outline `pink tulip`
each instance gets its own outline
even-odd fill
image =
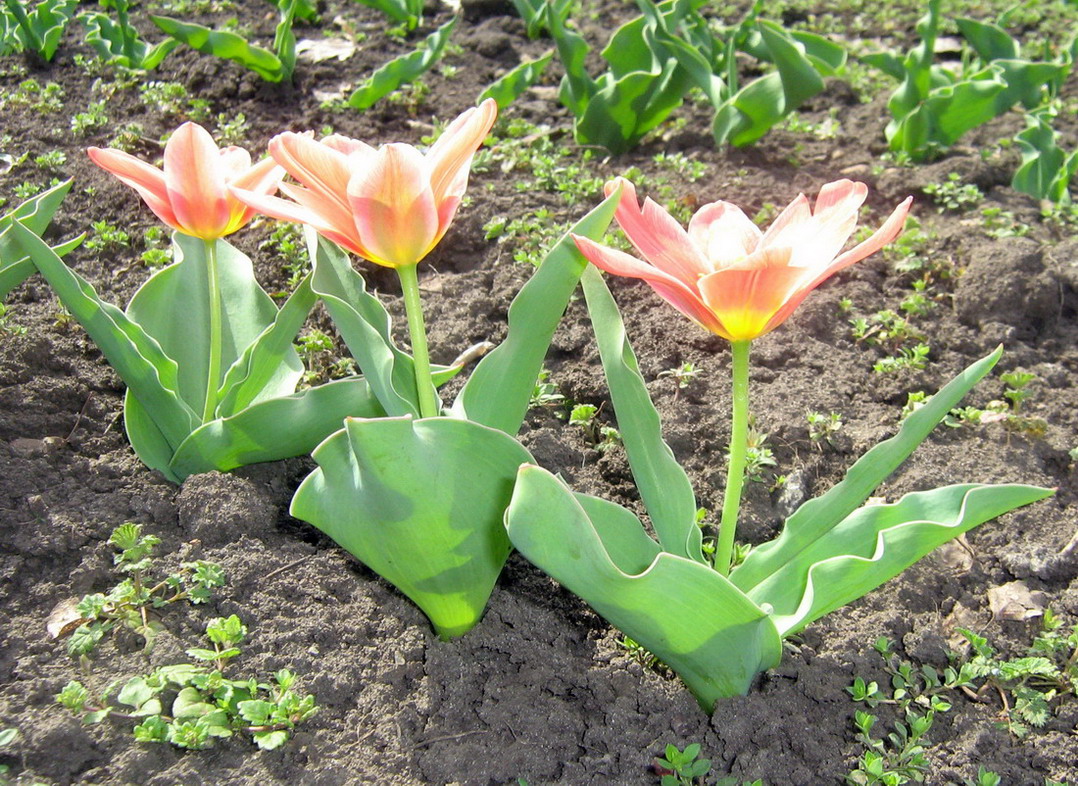
[[[592,263],[612,274],[643,279],[661,296],[699,325],[731,341],[751,340],[780,326],[812,290],[838,271],[871,255],[895,238],[902,229],[912,200],[907,197],[871,237],[843,253],[842,249],[857,225],[858,212],[868,193],[867,185],[842,179],[823,186],[812,209],[804,194],[798,196],[763,234],[737,206],[721,200],[699,208],[686,230],[660,206],[648,198],[641,210],[633,184],[622,177],[605,184],[608,196],[620,183],[622,191],[616,214],[619,225],[647,262],[574,234],[578,248]]]
[[[227,187],[234,185],[263,195],[275,192],[284,173],[270,158],[252,166],[249,152],[233,145],[220,150],[209,133],[199,125],[189,122],[179,127],[170,137],[165,147],[163,171],[122,151],[92,147],[87,151],[93,162],[136,190],[155,214],[166,224],[179,232],[210,241],[229,235],[246,225],[255,216],[255,211],[232,196]]]
[[[466,190],[472,157],[491,129],[497,114],[496,101],[488,100],[456,118],[425,154],[408,144],[394,143],[375,148],[356,140],[334,134],[316,142],[310,134],[282,133],[269,142],[270,155],[301,185],[281,184],[281,190],[294,202],[234,187],[233,194],[260,212],[279,219],[304,223],[344,248],[379,265],[396,268],[413,266],[425,257],[445,235]]]

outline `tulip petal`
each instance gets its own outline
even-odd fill
[[[695,245],[705,253],[711,271],[721,269],[751,254],[755,249],[761,237],[761,232],[739,207],[728,202],[720,201],[702,206],[694,215],[689,222],[688,233]]]
[[[339,149],[340,145],[317,142],[309,135],[286,132],[273,137],[269,143],[269,154],[294,178],[305,186],[337,201],[343,211],[350,212],[346,196],[347,188],[352,172],[347,155]]]
[[[811,219],[812,213],[807,199],[804,194],[799,194],[779,215],[763,234],[757,247],[774,246],[793,246],[802,241],[802,236],[805,224]]]
[[[805,280],[805,269],[789,267],[788,263],[791,251],[788,247],[764,250],[768,258],[766,262],[753,267],[729,268],[717,271],[700,279],[699,290],[704,303],[723,324],[730,340],[750,340],[766,333],[782,322],[773,319]]]
[[[226,184],[231,182],[251,168],[251,157],[248,151],[238,146],[229,146],[219,150],[219,166]]]
[[[348,185],[347,193],[356,228],[368,252],[367,258],[376,263],[391,267],[415,265],[432,249],[448,227],[440,227],[437,207],[431,187],[427,161],[415,147],[403,144],[389,144],[380,148],[366,171],[356,172]]]
[[[337,134],[332,134],[321,139],[319,143],[325,146],[349,156],[357,153],[366,155],[375,153],[375,149],[366,143],[356,139]]]
[[[430,184],[435,200],[438,204],[448,196],[462,196],[466,187],[472,157],[489,133],[497,116],[497,102],[488,98],[478,107],[467,110],[459,116],[445,129],[426,154],[427,161],[430,168]]]
[[[585,237],[572,234],[579,251],[593,264],[610,274],[641,279],[647,283],[664,299],[685,315],[704,328],[726,338],[730,338],[722,323],[700,298],[694,289],[687,286],[680,280],[658,268],[621,251],[601,245]]]
[[[301,223],[308,223],[318,228],[326,224],[314,212],[295,202],[257,191],[244,189],[232,185],[229,192],[237,199],[259,213],[272,218],[287,221]]]
[[[285,171],[275,163],[272,158],[265,158],[257,164],[249,167],[228,180],[228,185],[257,193],[271,195],[277,190]],[[231,219],[224,235],[231,234],[246,225],[256,213],[255,209],[235,197],[230,190],[229,197]]]
[[[869,238],[838,257],[822,271],[818,273],[812,278],[805,281],[776,314],[768,328],[770,330],[782,323],[800,304],[808,294],[837,272],[873,254],[896,237],[902,230],[912,202],[912,197],[908,197],[892,213],[881,227]]]
[[[164,174],[161,170],[137,158],[119,150],[92,147],[87,150],[88,155],[95,164],[116,177],[125,184],[135,189],[158,218],[171,228],[183,231],[168,200]]]
[[[230,220],[230,212],[227,200],[228,195],[220,162],[220,151],[209,132],[197,124],[188,121],[174,132],[165,146],[164,157],[164,176],[171,206],[185,233],[205,239],[214,239],[222,236]]]
[[[810,233],[803,243],[796,246],[794,256],[790,264],[795,267],[826,268],[844,246],[856,227],[860,208],[867,196],[868,188],[864,183],[842,180],[824,184],[815,202],[812,219],[806,223],[806,232]]]
[[[618,178],[607,184],[608,193],[619,183],[622,187],[622,192],[615,215],[620,227],[642,256],[657,268],[680,281],[687,287],[695,289],[697,278],[711,272],[702,249],[697,247],[682,226],[660,206],[649,198],[645,200],[644,209],[640,209],[634,184],[626,179]]]

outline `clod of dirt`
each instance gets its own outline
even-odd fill
[[[278,510],[269,493],[250,480],[232,475],[213,472],[189,477],[184,483],[177,498],[179,524],[187,537],[196,538],[207,546],[223,544],[274,526],[278,516]]]
[[[979,328],[990,322],[1002,323],[1015,328],[1019,338],[1031,338],[1042,332],[1046,326],[1055,321],[1060,312],[1060,283],[1046,267],[1041,247],[1035,242],[1025,238],[993,240],[973,236],[965,246],[966,269],[956,287],[954,304],[958,317],[966,325]]]

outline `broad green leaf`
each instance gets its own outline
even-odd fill
[[[1022,485],[996,485],[971,484],[947,486],[930,491],[907,494],[894,504],[865,506],[852,513],[801,551],[793,561],[786,562],[748,592],[749,597],[759,605],[769,604],[773,610],[773,621],[783,637],[797,632],[813,621],[878,587],[942,544],[978,525],[1019,507],[1051,495],[1053,490]]]
[[[803,45],[774,23],[759,21],[757,26],[768,52],[769,60],[776,65],[777,70],[749,83],[720,108],[713,123],[713,134],[717,144],[728,142],[735,146],[743,146],[760,138],[785,116],[823,89],[824,83],[813,63],[806,57]]]
[[[168,469],[177,483],[190,475],[214,470],[227,471],[240,466],[307,454],[332,432],[340,429],[345,417],[383,417],[385,413],[363,377],[352,377],[329,382],[291,395],[268,399],[254,404],[230,417],[214,420],[195,429],[169,458]]]
[[[553,5],[546,3],[546,23],[555,42],[564,71],[564,75],[559,90],[559,100],[578,118],[583,115],[591,98],[597,89],[595,81],[589,76],[585,64],[590,48],[582,36],[566,27],[566,18],[558,13]]]
[[[782,655],[781,639],[767,614],[722,576],[704,564],[663,552],[655,553],[640,524],[628,511],[614,512],[618,507],[577,497],[559,480],[538,466],[522,466],[505,521],[513,545],[531,562],[589,603],[602,617],[658,657],[684,680],[704,710],[711,713],[717,699],[746,693],[757,673],[777,665]],[[607,548],[607,541],[618,537],[618,548]],[[625,528],[634,528],[639,534],[627,535]]]
[[[424,39],[416,50],[387,62],[379,68],[352,93],[348,100],[348,104],[357,109],[367,109],[381,98],[417,78],[431,68],[442,57],[459,16],[454,16],[451,20],[440,27]]]
[[[60,258],[36,235],[16,221],[12,226],[15,238],[53,289],[59,299],[81,325],[128,387],[153,413],[157,424],[169,444],[178,446],[197,424],[200,417],[178,396],[178,374],[176,362],[164,353],[159,343],[115,306],[101,300],[92,286],[64,264]]]
[[[861,505],[872,493],[927,437],[936,426],[975,384],[993,368],[1004,351],[999,347],[991,354],[971,365],[926,402],[923,406],[907,417],[896,435],[871,448],[848,470],[844,479],[824,494],[804,503],[790,516],[778,538],[754,548],[743,563],[731,572],[730,581],[747,593],[788,563],[797,562],[804,553]]]
[[[620,433],[638,489],[664,551],[701,563],[705,562],[701,550],[701,528],[695,523],[696,503],[690,481],[662,437],[660,421],[639,370],[636,358],[625,332],[624,324],[616,305],[598,270],[591,265],[582,275],[582,283]]]
[[[137,32],[132,28],[119,24],[107,15],[99,12],[95,13],[80,14],[79,19],[85,30],[85,42],[92,48],[103,62],[117,64],[130,69],[153,70],[181,43],[172,37],[155,45],[151,45],[139,38]]]
[[[677,25],[682,15],[691,9],[674,6],[667,12],[662,11],[672,4],[668,2],[656,7],[650,0],[640,0],[645,19],[649,21],[653,30],[648,35],[663,53],[668,53],[677,59],[679,65],[689,79],[706,94],[714,106],[720,105],[726,96],[727,87],[724,81],[713,72],[713,64],[707,55],[692,41],[688,41],[677,35],[670,27]],[[609,59],[615,58],[622,47],[615,47],[613,38],[611,45],[603,54]],[[613,37],[617,37],[630,25],[626,25]],[[645,33],[641,24],[641,36]]]
[[[150,19],[164,32],[170,36],[200,52],[233,61],[253,71],[266,81],[279,82],[285,76],[283,63],[275,54],[263,48],[249,44],[241,35],[228,31],[216,31],[204,26],[175,19],[151,14]]]
[[[178,370],[178,392],[193,411],[203,413],[209,384],[210,300],[208,277],[208,246],[205,241],[176,232],[173,236],[173,263],[150,277],[133,296],[126,310],[127,316],[158,342],[164,352],[177,363]],[[214,242],[222,327],[220,365],[217,378],[212,381],[214,391],[219,389],[227,371],[277,318],[278,309],[256,280],[250,259],[222,239]],[[291,367],[292,379],[297,381],[301,371],[297,356],[284,358]]]
[[[861,56],[857,59],[865,64],[883,71],[890,76],[900,81],[904,79],[906,75],[903,59],[888,52],[880,52]]]
[[[380,11],[394,21],[405,25],[408,31],[414,30],[422,19],[423,5],[423,0],[359,0],[362,4]]]
[[[312,263],[311,288],[324,303],[341,335],[388,416],[419,415],[413,361],[393,343],[390,333],[390,317],[381,302],[367,291],[364,279],[353,269],[345,252],[329,241],[308,230],[307,237]]]
[[[148,410],[133,393],[129,387],[124,396],[123,416],[125,433],[135,453],[146,466],[162,473],[167,480],[178,484],[183,480],[173,473],[169,466],[177,446],[171,442],[169,438]],[[201,418],[197,417],[191,428],[196,428]]]
[[[292,394],[303,375],[303,365],[292,343],[317,300],[310,286],[310,274],[300,283],[276,315],[273,322],[250,344],[228,369],[218,392],[218,417],[228,417],[257,402],[271,398]]]
[[[955,21],[961,34],[969,43],[980,58],[986,62],[999,59],[1018,59],[1021,55],[1021,50],[1018,41],[1012,37],[996,24],[976,20],[964,17],[957,17]]]
[[[1020,101],[1026,109],[1034,109],[1044,103],[1049,87],[1063,77],[1070,66],[1059,63],[1040,63],[1014,59],[993,61],[991,65],[1000,72],[1000,77],[1006,86],[996,97],[995,107],[997,116],[1005,112]]]
[[[949,86],[934,88],[925,100],[919,103],[907,112],[895,109],[899,104],[892,98],[892,113],[896,115],[885,130],[891,149],[905,151],[915,160],[922,160],[939,148],[950,146],[968,131],[992,119],[998,114],[997,97],[1007,86],[991,71],[984,78],[963,81]]]
[[[1013,176],[1012,187],[1037,199],[1046,199],[1058,203],[1069,203],[1069,183],[1078,168],[1078,150],[1068,156],[1058,145],[1059,136],[1043,113],[1032,113],[1027,116],[1027,128],[1014,137],[1022,154],[1022,163]]]
[[[313,524],[414,601],[428,616],[443,639],[461,635],[477,624],[510,549],[502,521],[519,465],[531,460],[527,451],[507,434],[469,421],[450,418],[411,419],[405,418],[347,419],[345,428],[329,437],[312,454],[319,467],[305,479],[293,497],[291,515]]]
[[[32,274],[36,269],[32,261],[17,243],[10,228],[13,220],[17,219],[28,229],[39,236],[46,230],[59,206],[70,189],[73,181],[69,180],[51,188],[25,201],[8,213],[0,217],[0,300]],[[62,256],[80,244],[83,238],[79,237],[52,248],[58,256]]]
[[[598,88],[590,99],[582,116],[578,117],[574,129],[576,140],[583,144],[599,144],[616,154],[627,152],[647,133],[656,127],[680,105],[691,82],[686,71],[680,68],[675,57],[663,63],[656,63],[654,70],[634,72],[616,80],[608,73],[597,81]]]
[[[279,0],[280,20],[275,30],[274,47],[274,52],[281,64],[281,70],[282,78],[291,81],[295,68],[297,58],[296,47],[296,39],[292,28],[299,0]]]
[[[534,85],[543,75],[553,56],[553,52],[549,52],[538,59],[522,63],[505,74],[487,87],[479,97],[480,102],[488,98],[493,98],[500,109],[504,109],[514,101],[526,90]]]
[[[803,47],[804,54],[822,76],[833,76],[846,64],[848,52],[842,45],[822,36],[799,30],[784,31],[791,38]]]
[[[599,241],[613,218],[621,190],[607,198],[572,227],[548,253],[536,271],[514,299],[509,308],[507,338],[479,362],[451,408],[454,415],[515,435],[524,419],[537,378],[554,332],[587,264],[570,236],[572,232]]]

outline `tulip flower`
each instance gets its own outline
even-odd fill
[[[764,233],[736,206],[723,200],[702,206],[693,216],[686,231],[668,212],[648,198],[641,209],[633,184],[621,177],[606,184],[606,194],[622,188],[616,218],[623,231],[646,261],[575,235],[576,246],[594,265],[610,273],[644,280],[662,297],[702,327],[732,342],[733,419],[728,480],[715,556],[716,570],[728,574],[745,467],[748,424],[748,363],[750,341],[780,326],[812,290],[838,271],[878,251],[901,232],[912,200],[908,197],[869,238],[843,253],[842,249],[856,227],[859,210],[869,191],[864,184],[842,179],[823,186],[812,208],[803,193],[790,203]]]
[[[257,212],[233,196],[228,189],[231,184],[262,195],[276,192],[284,171],[268,158],[252,166],[249,152],[233,145],[220,150],[208,131],[189,121],[176,130],[165,145],[163,171],[120,150],[91,147],[87,152],[93,162],[136,190],[150,208],[165,224],[182,233],[210,241],[229,235],[245,226]]]
[[[282,133],[269,142],[270,155],[300,184],[281,183],[281,190],[291,201],[235,186],[232,194],[260,212],[279,219],[307,224],[327,239],[376,264],[396,269],[401,280],[415,360],[422,415],[437,415],[437,404],[430,378],[425,335],[419,301],[416,266],[441,241],[453,219],[466,190],[472,157],[489,132],[497,115],[497,103],[492,98],[458,116],[425,153],[408,144],[394,143],[375,148],[361,141],[334,134],[316,142],[310,134]]]
[[[262,195],[275,193],[285,172],[268,158],[252,166],[249,152],[233,145],[220,150],[210,133],[198,124],[186,122],[173,132],[165,146],[163,171],[120,150],[91,147],[87,152],[93,162],[136,190],[155,214],[166,224],[181,233],[201,239],[204,243],[206,272],[209,298],[209,336],[207,386],[202,422],[212,419],[216,406],[221,363],[222,309],[217,267],[217,242],[246,225],[257,211],[232,196],[228,186],[234,185]]]

